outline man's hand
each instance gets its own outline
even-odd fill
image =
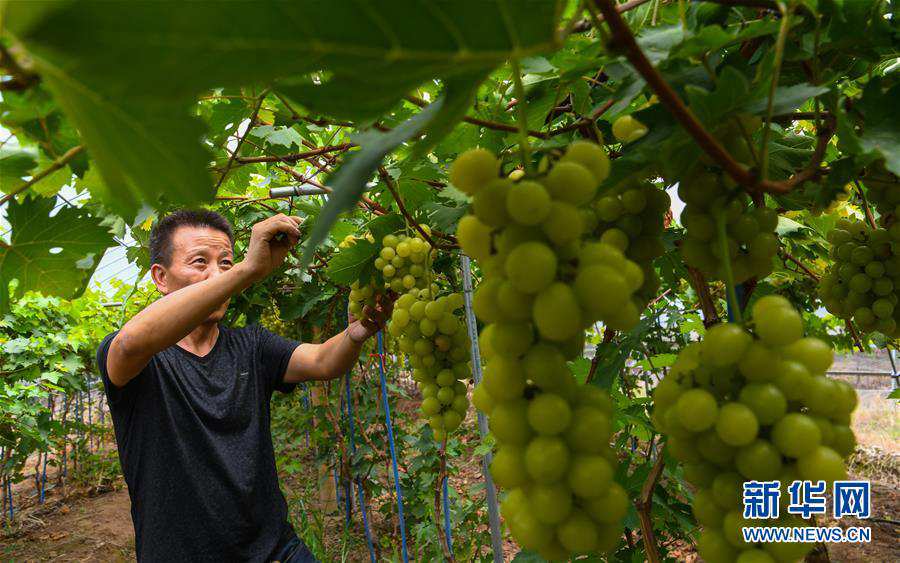
[[[253,225],[246,255],[242,263],[249,273],[254,281],[258,281],[266,277],[283,263],[290,249],[297,245],[300,237],[300,231],[298,226],[302,220],[300,217],[278,214]]]
[[[392,313],[394,301],[396,297],[392,294],[378,294],[376,297],[376,303],[375,307],[365,306],[362,312],[362,319],[357,320],[352,314],[348,312],[348,321],[349,319],[348,334],[350,339],[357,343],[361,343],[382,329]]]

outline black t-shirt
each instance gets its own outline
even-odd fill
[[[288,392],[296,386],[282,381],[292,353],[299,343],[280,337],[257,325],[239,329],[219,328],[219,336],[211,352],[202,358],[175,345],[155,354],[147,366],[121,389],[110,383],[106,362],[110,344],[116,333],[109,334],[98,348],[97,357],[113,421],[120,461],[131,499],[137,558],[145,562],[172,561],[263,561],[295,535],[287,519],[287,506],[278,484],[270,426],[270,399],[274,390]]]

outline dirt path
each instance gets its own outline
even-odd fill
[[[96,496],[68,499],[47,508],[46,512],[37,512],[31,515],[38,525],[32,530],[12,539],[0,538],[0,560],[20,562],[44,561],[111,562],[135,561],[134,540],[130,511],[130,499],[125,488]]]

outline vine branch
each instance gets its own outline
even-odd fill
[[[406,221],[416,229],[429,244],[433,248],[447,249],[451,248],[455,248],[455,245],[451,246],[436,243],[432,238],[430,234],[426,232],[415,218],[410,214],[397,190],[393,180],[387,171],[383,166],[378,166],[378,172],[379,176],[385,184],[396,202],[401,213]]]
[[[8,193],[0,197],[0,205],[2,205],[20,193],[26,190],[38,182],[61,168],[83,151],[83,146],[79,145],[70,149],[52,163],[45,169],[36,174],[30,179]]]
[[[651,516],[653,492],[661,477],[665,462],[661,447],[657,454],[657,459],[644,484],[639,498],[635,503],[640,523],[645,551],[647,560],[651,563],[659,563],[660,559]]]
[[[320,147],[312,150],[280,156],[263,156],[245,157],[237,156],[234,161],[240,164],[259,163],[284,162],[293,162],[333,152],[343,152],[358,145],[349,142],[337,145]]]
[[[818,175],[821,171],[819,167],[834,129],[830,126],[819,130],[817,146],[809,165],[789,179],[782,181],[772,181],[758,178],[755,174],[734,159],[724,148],[705,128],[699,120],[650,62],[637,43],[629,27],[617,10],[612,0],[591,0],[602,13],[606,22],[612,31],[612,46],[622,50],[625,57],[640,74],[673,116],[702,149],[730,176],[739,184],[749,191],[758,191],[774,193],[787,193],[795,186]]]
[[[259,95],[257,103],[250,118],[246,131],[240,137],[234,151],[231,154],[224,170],[217,181],[214,192],[217,192],[227,176],[235,161],[246,138],[249,134],[253,126],[256,121],[264,100],[268,92],[268,88]]]

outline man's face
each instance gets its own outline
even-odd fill
[[[223,273],[233,267],[233,250],[228,236],[219,230],[206,227],[181,226],[175,231],[172,238],[173,251],[169,267],[153,264],[151,271],[155,282],[160,292],[165,295]],[[229,304],[230,298],[209,316],[206,322],[218,322],[223,318]]]

